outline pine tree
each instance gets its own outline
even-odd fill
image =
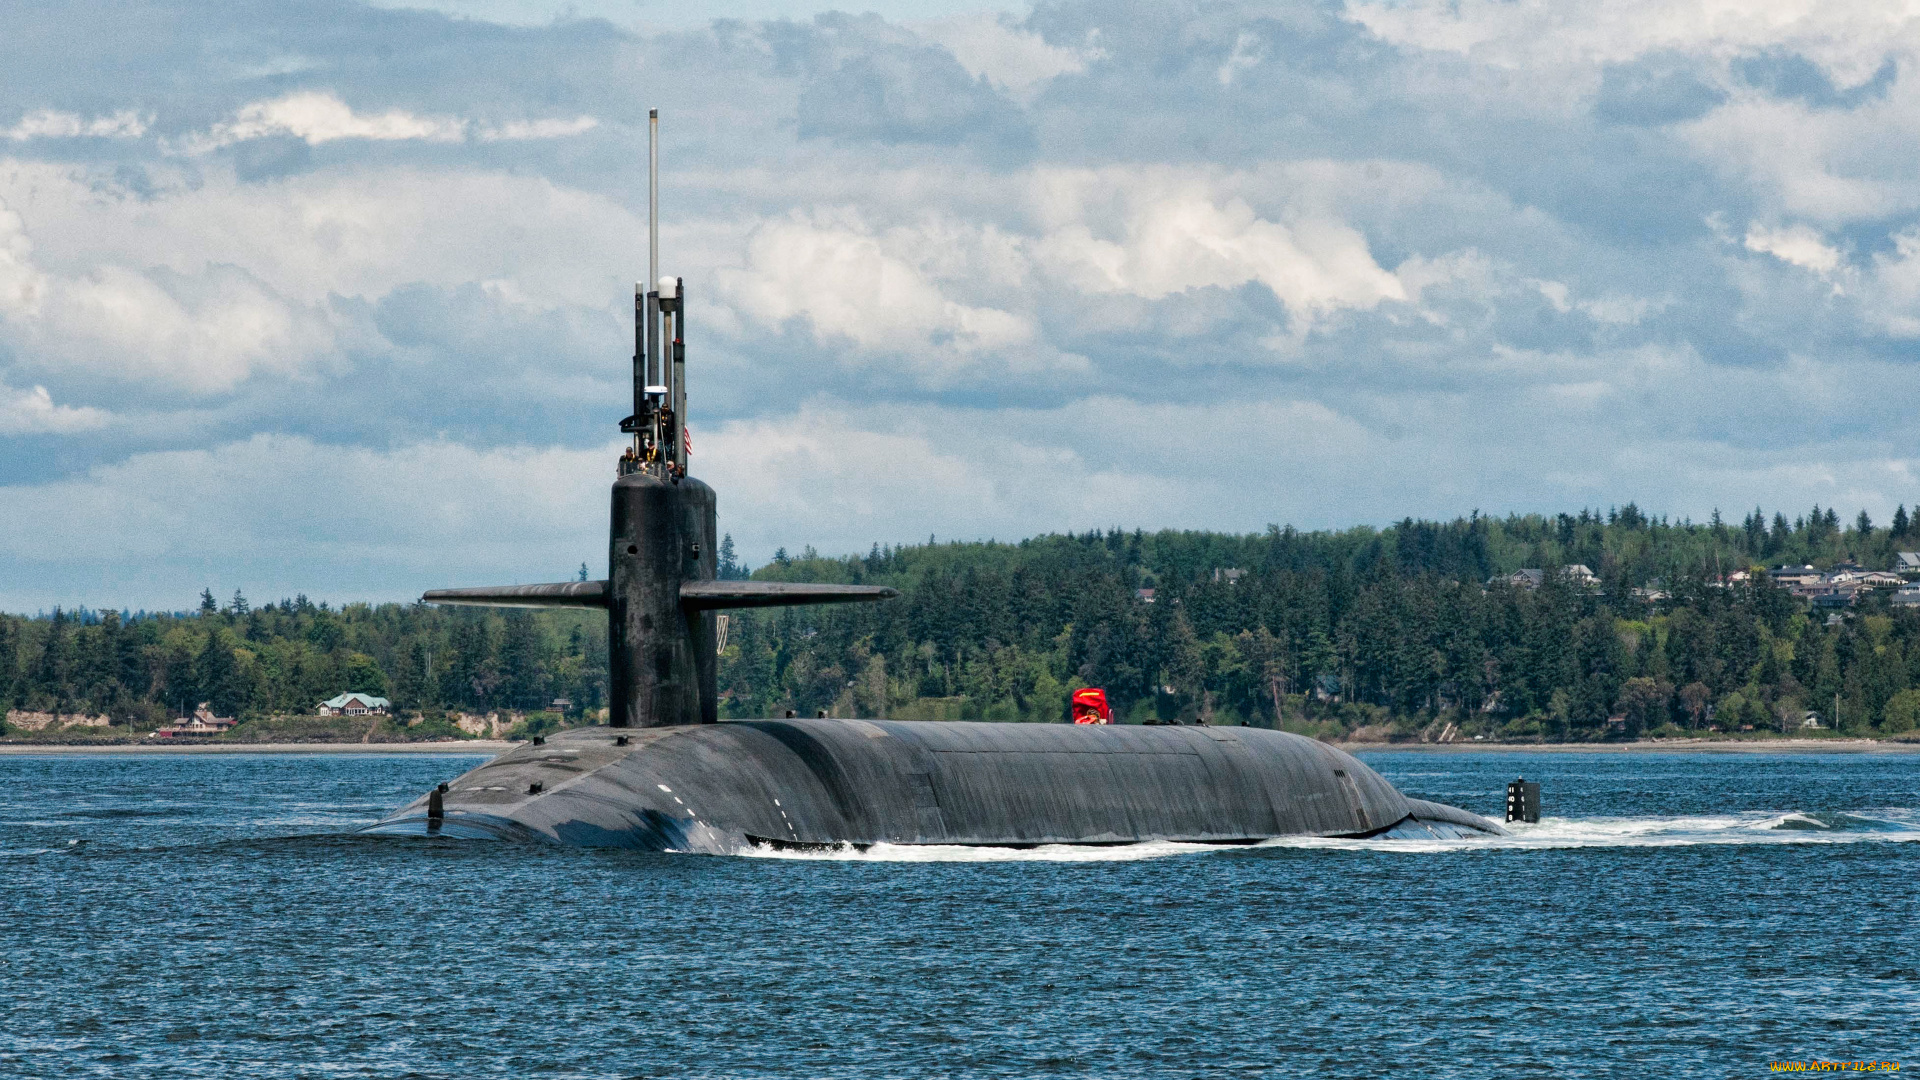
[[[232,717],[237,716],[244,702],[239,672],[232,648],[225,643],[219,631],[208,633],[206,642],[194,663],[194,679],[204,700],[215,715]],[[199,703],[190,701],[184,705],[189,711]]]
[[[1169,683],[1181,697],[1199,703],[1205,672],[1204,663],[1198,639],[1184,610],[1176,613],[1168,632],[1166,659],[1166,674]]]
[[[210,616],[218,613],[218,605],[209,587],[203,589],[199,607],[199,611],[202,616]]]
[[[194,652],[177,642],[168,647],[164,669],[163,703],[169,714],[182,715],[190,713],[199,699],[199,687],[194,676],[195,664]]]
[[[138,628],[132,624],[116,621],[116,632],[112,638],[115,657],[115,678],[128,697],[135,700],[145,699],[152,689]]]
[[[55,713],[67,711],[72,699],[71,674],[71,645],[68,632],[68,618],[61,608],[56,605],[33,674],[34,688],[51,706]]]
[[[0,718],[16,703],[19,634],[16,623],[9,618],[0,615]]]
[[[451,650],[442,670],[442,700],[448,704],[485,708],[493,703],[494,690],[499,681],[494,660],[492,633],[488,619],[479,612],[466,611],[456,614],[451,636]]]
[[[1911,521],[1903,503],[1902,504],[1897,507],[1892,520],[1892,535],[1896,538],[1904,538],[1908,533],[1911,526]]]
[[[531,615],[524,610],[510,609],[505,616],[499,655],[502,696],[509,707],[536,708],[542,704],[544,684],[540,652],[539,629]]]

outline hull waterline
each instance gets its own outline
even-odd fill
[[[1363,762],[1309,738],[1264,729],[1191,726],[1088,726],[793,719],[717,723],[642,729],[584,728],[520,747],[450,782],[436,803],[432,792],[365,830],[374,834],[508,839],[582,846],[726,854],[761,846],[804,849],[882,844],[991,846],[1110,845],[1154,841],[1230,845],[1288,836],[1351,837],[1377,836],[1451,837],[1502,833],[1500,826],[1464,811],[1406,798]]]

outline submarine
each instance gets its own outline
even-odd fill
[[[716,580],[716,494],[688,471],[686,375],[687,286],[680,278],[660,276],[658,262],[658,112],[649,115],[649,277],[634,289],[633,411],[619,427],[631,440],[620,453],[611,495],[607,580],[428,591],[421,600],[430,604],[604,609],[609,619],[609,723],[535,739],[425,793],[362,831],[370,834],[508,840],[673,852],[736,854],[759,849],[866,849],[879,844],[1020,847],[1167,842],[1247,846],[1279,837],[1458,838],[1504,834],[1502,826],[1463,810],[1405,796],[1359,759],[1310,738],[1264,728],[1197,725],[1014,724],[841,718],[722,720],[718,717],[716,614],[731,608],[884,601],[898,594],[887,587]]]

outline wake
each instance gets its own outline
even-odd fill
[[[1127,862],[1204,854],[1227,856],[1279,849],[1380,852],[1418,854],[1585,848],[1654,848],[1717,845],[1834,844],[1920,841],[1920,812],[1899,808],[1849,812],[1753,812],[1718,815],[1568,818],[1547,817],[1537,824],[1513,823],[1506,826],[1513,835],[1442,839],[1284,837],[1244,847],[1159,841],[1114,846],[1044,845],[1020,849],[981,846],[876,844],[863,850],[848,846],[817,850],[780,850],[758,845],[736,853],[751,858],[820,861],[926,863],[1075,862]]]

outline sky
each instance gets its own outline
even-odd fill
[[[632,281],[645,275],[645,116],[661,109],[662,272],[686,279],[693,471],[719,491],[720,523],[749,564],[789,551],[1119,527],[1258,531],[1636,504],[1677,519],[1838,506],[1844,518],[1920,503],[1920,0],[1064,2],[1006,9],[958,0],[894,0],[850,13],[823,2],[275,0],[79,0],[12,9],[0,47],[0,610],[192,607],[200,594],[406,601],[427,588],[551,581],[606,567],[606,507],[629,391]]]

